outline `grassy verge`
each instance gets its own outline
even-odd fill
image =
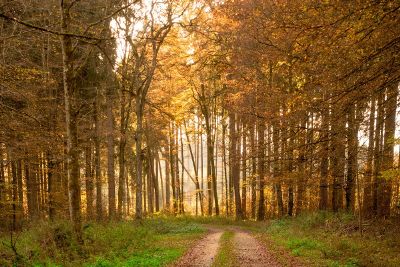
[[[221,266],[221,267],[228,266],[235,266],[235,262],[234,249],[233,239],[234,233],[231,231],[225,231],[222,235],[220,241],[220,247],[219,247],[217,255],[214,261],[212,266],[214,267]]]
[[[281,252],[275,254],[283,256],[282,249],[290,252],[291,256],[299,257],[307,266],[400,266],[400,243],[398,242],[400,235],[399,226],[392,222],[368,222],[368,226],[365,229],[363,236],[359,234],[357,221],[349,214],[315,213],[300,216],[296,218],[290,218],[272,221],[267,225],[257,230],[259,238],[268,244],[270,249]]]
[[[46,222],[39,223],[14,237],[17,255],[10,246],[10,237],[6,235],[0,237],[0,266],[85,266],[89,267],[124,266],[164,266],[178,259],[189,248],[191,243],[201,237],[205,231],[201,225],[190,221],[171,218],[157,218],[140,221],[112,222],[105,224],[90,223],[84,226],[84,245],[77,245],[72,237],[72,229],[68,223],[61,221],[52,223]]]

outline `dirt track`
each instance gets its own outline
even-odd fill
[[[281,266],[275,259],[273,255],[269,252],[266,247],[250,234],[237,228],[230,228],[229,230],[234,232],[233,242],[234,246],[233,254],[235,255],[237,266],[243,266],[258,267],[265,266],[274,267]],[[223,229],[215,228],[210,228],[209,233],[207,236],[197,242],[174,266],[184,267],[189,266],[212,266],[214,260],[218,252],[220,238],[224,231]]]
[[[188,251],[178,262],[175,266],[183,267],[189,266],[187,267],[198,266],[203,266],[207,267],[212,265],[214,259],[217,254],[219,246],[219,241],[223,232],[222,230],[216,229],[211,229],[209,234],[204,238],[198,241],[193,248]]]

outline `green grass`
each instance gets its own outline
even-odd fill
[[[174,261],[184,254],[191,244],[205,233],[204,225],[228,226],[221,239],[221,247],[215,260],[215,266],[234,266],[234,259],[231,226],[238,226],[250,230],[262,241],[266,242],[268,247],[283,264],[299,261],[308,266],[400,266],[400,225],[398,221],[367,221],[363,237],[359,235],[357,219],[348,214],[323,212],[307,214],[294,218],[285,218],[268,222],[238,221],[222,217],[193,217],[189,216],[173,217],[157,217],[140,221],[111,222],[103,224],[93,223],[84,225],[84,245],[77,244],[72,237],[72,229],[67,221],[37,223],[17,236],[16,248],[19,255],[18,260],[11,248],[9,234],[0,235],[0,266],[119,266],[164,266]]]
[[[0,266],[104,266],[164,266],[174,261],[184,254],[192,242],[204,235],[205,229],[198,223],[178,218],[161,217],[139,221],[112,222],[103,224],[93,223],[84,225],[83,232],[84,244],[80,245],[75,242],[72,233],[72,228],[68,222],[60,221],[52,223],[48,222],[39,222],[16,236],[16,248],[20,257],[16,258],[10,246],[10,238],[6,235],[0,237]]]
[[[356,218],[349,214],[343,213],[336,214],[327,212],[305,214],[296,218],[286,218],[272,221],[266,225],[256,230],[261,240],[269,243],[271,249],[289,251],[290,255],[298,258],[309,266],[400,266],[400,244],[395,240],[399,240],[399,230],[395,225],[389,226],[389,221],[385,226],[384,222],[378,223],[374,226],[367,228],[363,236],[360,235]],[[386,233],[382,233],[382,229],[387,229]],[[280,258],[284,264],[285,259]]]
[[[233,239],[234,233],[231,231],[225,231],[222,235],[220,241],[220,247],[219,247],[217,255],[213,263],[213,267],[217,267],[222,266],[220,267],[229,266],[235,266],[235,261],[234,248]]]

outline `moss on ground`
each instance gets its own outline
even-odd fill
[[[231,231],[225,231],[222,235],[220,241],[220,246],[218,250],[217,254],[212,266],[215,267],[222,267],[235,266],[236,258],[235,260],[234,250],[234,246],[233,241],[234,233]]]

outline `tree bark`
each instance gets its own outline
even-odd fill
[[[329,162],[329,122],[329,107],[324,105],[321,115],[321,149],[320,156],[321,160],[320,167],[320,180],[319,203],[319,210],[327,210],[328,206],[328,184]]]
[[[243,122],[242,127],[242,136],[243,150],[241,159],[242,163],[242,198],[241,202],[242,206],[242,213],[244,218],[248,216],[246,215],[247,211],[247,189],[248,185],[247,176],[247,130],[246,128],[247,126],[245,122]]]
[[[372,95],[370,107],[369,122],[368,146],[367,156],[367,160],[365,170],[364,180],[363,184],[364,189],[363,198],[363,214],[368,217],[373,214],[370,212],[373,210],[372,195],[372,182],[373,166],[374,152],[374,148],[375,130],[374,132],[375,126],[375,112],[376,100],[374,95]]]
[[[259,119],[258,124],[258,167],[259,189],[259,194],[258,205],[257,220],[260,221],[264,220],[265,216],[265,209],[264,200],[265,202],[264,194],[265,172],[265,123]]]
[[[78,134],[76,113],[74,112],[71,100],[73,97],[74,92],[76,92],[73,81],[74,77],[73,71],[73,56],[74,50],[72,44],[72,37],[68,35],[62,35],[61,38],[62,54],[63,76],[64,97],[66,124],[67,154],[67,171],[69,204],[70,218],[72,222],[77,241],[82,244],[81,214],[80,207],[81,199],[80,188],[79,165]],[[69,32],[69,26],[70,20],[69,7],[71,3],[67,0],[63,0],[61,3],[61,32]]]
[[[108,189],[108,214],[110,219],[114,219],[116,210],[115,179],[115,174],[114,165],[115,167],[114,156],[115,158],[114,151],[115,146],[114,143],[114,122],[113,107],[113,103],[112,96],[108,95],[106,99],[107,111],[107,167]]]
[[[135,217],[138,219],[142,219],[143,215],[142,194],[142,189],[143,183],[142,179],[143,159],[142,147],[143,125],[143,111],[144,107],[143,106],[142,99],[140,99],[137,95],[136,100],[136,114],[137,122],[136,120],[137,125],[136,130],[136,139],[135,141],[137,158],[136,156],[136,212]]]
[[[348,151],[347,166],[347,178],[345,192],[346,206],[346,210],[350,211],[354,211],[355,207],[355,188],[354,184],[358,173],[357,161],[358,143],[358,128],[356,124],[356,104],[352,103],[349,107],[347,118],[348,119],[347,124],[348,125],[347,132]]]
[[[238,134],[237,129],[236,114],[232,112],[229,112],[229,127],[230,149],[229,153],[230,163],[230,174],[232,178],[234,191],[235,205],[235,215],[237,220],[241,220],[243,216],[242,211],[240,193],[240,167],[238,157],[238,146],[237,142],[238,140]]]
[[[85,172],[86,192],[86,201],[87,217],[89,220],[93,219],[94,206],[93,205],[93,181],[92,172],[93,174],[92,167],[92,147],[90,141],[89,142],[86,146],[85,153],[85,157],[86,161],[85,165]]]
[[[396,123],[396,114],[398,91],[398,84],[396,83],[386,89],[387,93],[386,95],[385,116],[385,128],[384,135],[383,154],[382,171],[388,171],[394,168],[394,151]],[[381,217],[386,218],[390,216],[391,203],[392,197],[392,177],[384,177],[379,180],[378,187],[378,216]]]
[[[374,161],[374,165],[372,187],[372,202],[373,208],[372,208],[374,215],[378,215],[378,182],[379,176],[381,169],[382,159],[381,155],[382,151],[382,145],[381,143],[383,139],[383,134],[384,112],[384,107],[383,102],[384,98],[384,94],[381,90],[378,95],[377,108],[377,116],[375,130],[375,134]]]

